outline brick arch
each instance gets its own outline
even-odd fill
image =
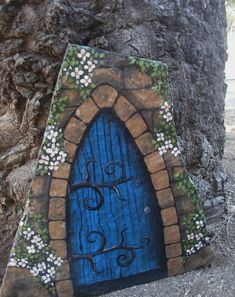
[[[167,260],[168,275],[178,273],[182,265],[181,260],[182,251],[180,233],[177,212],[171,187],[168,173],[164,159],[159,153],[152,143],[152,135],[144,118],[141,114],[125,96],[119,95],[117,90],[111,86],[106,84],[104,85],[99,85],[85,101],[77,108],[75,112],[69,119],[64,129],[64,145],[67,156],[67,161],[60,166],[58,170],[53,172],[50,187],[49,214],[48,216],[49,222],[49,232],[51,240],[51,245],[57,252],[57,254],[63,257],[65,262],[65,270],[69,271],[66,236],[66,205],[67,187],[72,165],[76,156],[77,150],[85,132],[94,119],[102,109],[112,109],[128,130],[132,136],[143,158],[152,181],[156,194],[156,198],[160,207],[162,220],[164,228],[164,232],[165,252]],[[55,207],[61,210],[63,220],[58,220],[54,217],[49,215]],[[69,280],[71,277],[68,271]]]

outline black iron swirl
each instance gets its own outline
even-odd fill
[[[104,203],[104,197],[101,189],[104,188],[108,188],[112,190],[117,194],[117,199],[125,201],[125,199],[121,198],[121,195],[117,186],[125,182],[127,182],[132,178],[125,178],[124,175],[124,171],[123,164],[115,161],[107,163],[105,166],[103,166],[104,173],[110,176],[115,174],[115,166],[118,166],[121,170],[121,174],[119,178],[112,182],[102,183],[91,182],[90,179],[89,164],[97,162],[93,160],[88,160],[85,165],[85,176],[83,181],[79,183],[77,183],[71,186],[70,191],[72,191],[83,188],[88,188],[93,189],[98,196],[97,198],[91,197],[85,198],[84,203],[85,207],[89,210],[97,210],[101,208]]]
[[[105,248],[106,244],[106,239],[103,233],[102,233],[98,231],[92,231],[87,234],[87,240],[89,243],[93,243],[97,240],[101,241],[100,242],[100,245],[98,249],[94,252],[89,254],[78,254],[72,253],[70,257],[74,260],[88,260],[91,264],[94,271],[99,274],[104,272],[105,271],[98,270],[94,257],[117,250],[122,250],[127,252],[128,253],[118,255],[117,260],[117,265],[124,268],[130,266],[133,262],[136,256],[135,251],[136,250],[141,249],[149,245],[150,239],[146,237],[145,237],[141,240],[143,245],[135,246],[124,245],[125,237],[124,233],[126,230],[124,229],[121,233],[119,242],[114,246],[109,248]],[[95,235],[94,239],[92,239],[94,235]]]

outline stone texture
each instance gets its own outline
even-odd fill
[[[174,243],[176,244],[171,244],[166,246],[166,256],[168,259],[171,258],[177,257],[182,255],[182,248],[181,243]]]
[[[66,180],[60,179],[54,179],[54,178],[51,180],[50,191],[49,193],[51,197],[64,197],[66,196],[67,188],[67,184],[68,184]]]
[[[31,193],[33,197],[39,197],[47,195],[49,190],[49,178],[46,176],[35,176],[32,181],[31,188]]]
[[[68,98],[68,105],[71,106],[76,106],[81,104],[82,100],[80,97],[79,93],[80,92],[76,90],[72,90],[64,89],[63,91],[62,89],[61,95],[62,97],[67,96]]]
[[[193,210],[194,209],[191,199],[186,195],[182,195],[184,196],[178,196],[175,198],[175,202],[178,214],[180,215],[187,214]]]
[[[56,288],[58,296],[59,297],[65,297],[63,296],[70,297],[74,297],[73,285],[71,280],[63,280],[65,281],[60,281],[56,283]]]
[[[94,102],[90,97],[83,102],[76,111],[76,116],[80,119],[86,124],[91,122],[91,121],[95,116],[99,110],[97,106],[96,106]]]
[[[177,216],[175,207],[172,207],[168,208],[161,210],[161,214],[164,227],[165,226],[176,224],[177,224]]]
[[[166,208],[174,205],[174,198],[172,193],[171,188],[167,188],[167,189],[160,190],[156,192],[158,199],[159,204],[161,208]]]
[[[65,151],[67,155],[66,160],[68,162],[72,162],[76,153],[77,147],[77,145],[73,144],[73,143],[66,140],[64,142],[64,153]]]
[[[171,275],[175,275],[180,274],[185,272],[182,259],[181,257],[178,257],[170,259],[167,261],[168,274]]]
[[[155,189],[158,190],[159,190],[170,187],[169,186],[169,178],[167,170],[162,170],[160,171],[155,173],[151,175],[152,182]]]
[[[66,237],[66,225],[65,221],[50,221],[49,224],[49,234],[52,240],[53,239],[65,239]]]
[[[121,120],[125,122],[126,121],[133,115],[136,110],[134,106],[123,96],[120,96],[117,100],[117,101],[114,106],[114,111],[115,109],[116,113]]]
[[[26,296],[35,297],[50,297],[50,296],[46,288],[41,285],[33,276],[27,269],[24,269],[14,267],[8,268],[9,275],[8,273],[4,281],[4,285],[1,289],[1,297],[22,297]]]
[[[62,258],[66,258],[67,256],[67,248],[66,241],[64,240],[51,240],[50,243],[50,245],[54,250],[58,256]]]
[[[66,216],[66,206],[65,199],[61,198],[51,198],[49,201],[49,206],[48,219],[51,220],[65,220]]]
[[[64,138],[69,141],[74,142],[72,143],[78,144],[80,141],[86,128],[86,125],[82,122],[79,120],[75,118],[71,118],[67,124],[64,133]]]
[[[164,160],[161,155],[160,155],[158,151],[155,151],[144,158],[144,160],[147,166],[148,170],[150,173],[154,173],[161,170],[165,168],[165,164]]]
[[[139,113],[135,113],[125,124],[132,136],[135,138],[139,136],[144,133],[147,129],[147,126],[141,115]]]
[[[123,76],[122,70],[117,68],[118,67],[112,68],[105,67],[103,68],[99,68],[95,69],[94,73],[92,78],[95,84],[103,84],[105,83],[111,85],[116,88],[122,88],[124,87]]]
[[[100,108],[104,108],[104,107],[108,108],[112,107],[118,95],[117,90],[114,88],[108,85],[102,85],[96,88],[92,93],[92,97],[96,103]]]
[[[137,109],[155,109],[160,108],[163,104],[163,99],[157,96],[156,92],[151,88],[147,89],[129,90],[127,90],[124,92],[123,93],[133,104]]]
[[[128,88],[132,89],[136,89],[145,88],[151,86],[152,82],[152,81],[151,77],[142,72],[136,71],[136,68],[133,66],[128,66],[130,67],[125,67],[124,70],[123,75],[124,73],[124,87],[128,89]]]
[[[165,244],[169,244],[173,243],[180,242],[180,234],[178,225],[171,225],[173,226],[168,226],[164,228],[164,238]]]
[[[65,280],[70,278],[70,265],[68,260],[64,259],[62,264],[57,273],[56,274],[56,279],[57,281],[61,280]]]
[[[186,271],[190,271],[193,269],[207,265],[212,262],[213,256],[210,246],[204,246],[197,254],[190,256],[192,257],[188,258],[185,264],[185,269]]]
[[[68,178],[70,173],[71,165],[65,162],[60,164],[59,163],[58,169],[53,171],[53,175],[51,176],[58,178],[63,178],[67,179]]]
[[[147,132],[143,134],[142,135],[135,139],[135,141],[139,149],[143,155],[146,155],[152,153],[155,149],[154,145],[152,144],[152,140],[153,138],[151,133],[149,132]]]

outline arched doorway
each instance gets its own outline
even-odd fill
[[[80,143],[73,165],[70,176],[68,202],[68,241],[71,263],[72,277],[76,294],[80,296],[84,295],[101,294],[114,289],[158,278],[164,276],[166,272],[166,262],[162,220],[154,188],[142,156],[129,132],[112,110],[102,109],[90,125]]]

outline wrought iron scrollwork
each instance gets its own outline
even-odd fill
[[[72,191],[83,188],[89,188],[94,190],[98,197],[94,198],[95,197],[89,197],[84,200],[84,204],[87,209],[90,210],[97,210],[101,208],[104,203],[104,197],[102,192],[102,188],[108,188],[116,192],[116,197],[120,200],[126,201],[122,198],[119,190],[117,186],[125,182],[127,182],[132,178],[125,178],[124,175],[124,170],[123,166],[125,166],[121,163],[116,161],[110,162],[103,166],[104,173],[110,176],[114,175],[116,166],[120,168],[121,170],[121,174],[119,178],[112,182],[101,183],[91,182],[90,179],[89,165],[92,163],[96,163],[96,161],[92,160],[88,160],[85,165],[85,177],[83,181],[79,183],[77,183],[71,186],[70,190]]]
[[[136,256],[135,250],[141,249],[149,245],[150,241],[150,239],[146,237],[145,237],[140,241],[142,241],[142,245],[137,246],[125,245],[124,243],[125,239],[125,235],[124,234],[126,230],[124,229],[121,233],[119,242],[114,246],[109,248],[105,248],[107,242],[105,237],[104,234],[98,231],[92,231],[87,234],[87,239],[88,243],[94,243],[98,240],[100,241],[100,245],[98,249],[94,252],[89,254],[71,254],[71,258],[74,260],[88,260],[91,264],[94,271],[99,274],[105,272],[98,269],[94,258],[97,256],[114,251],[119,250],[126,251],[126,253],[119,254],[116,260],[117,261],[117,265],[124,268],[130,266],[133,262]]]

